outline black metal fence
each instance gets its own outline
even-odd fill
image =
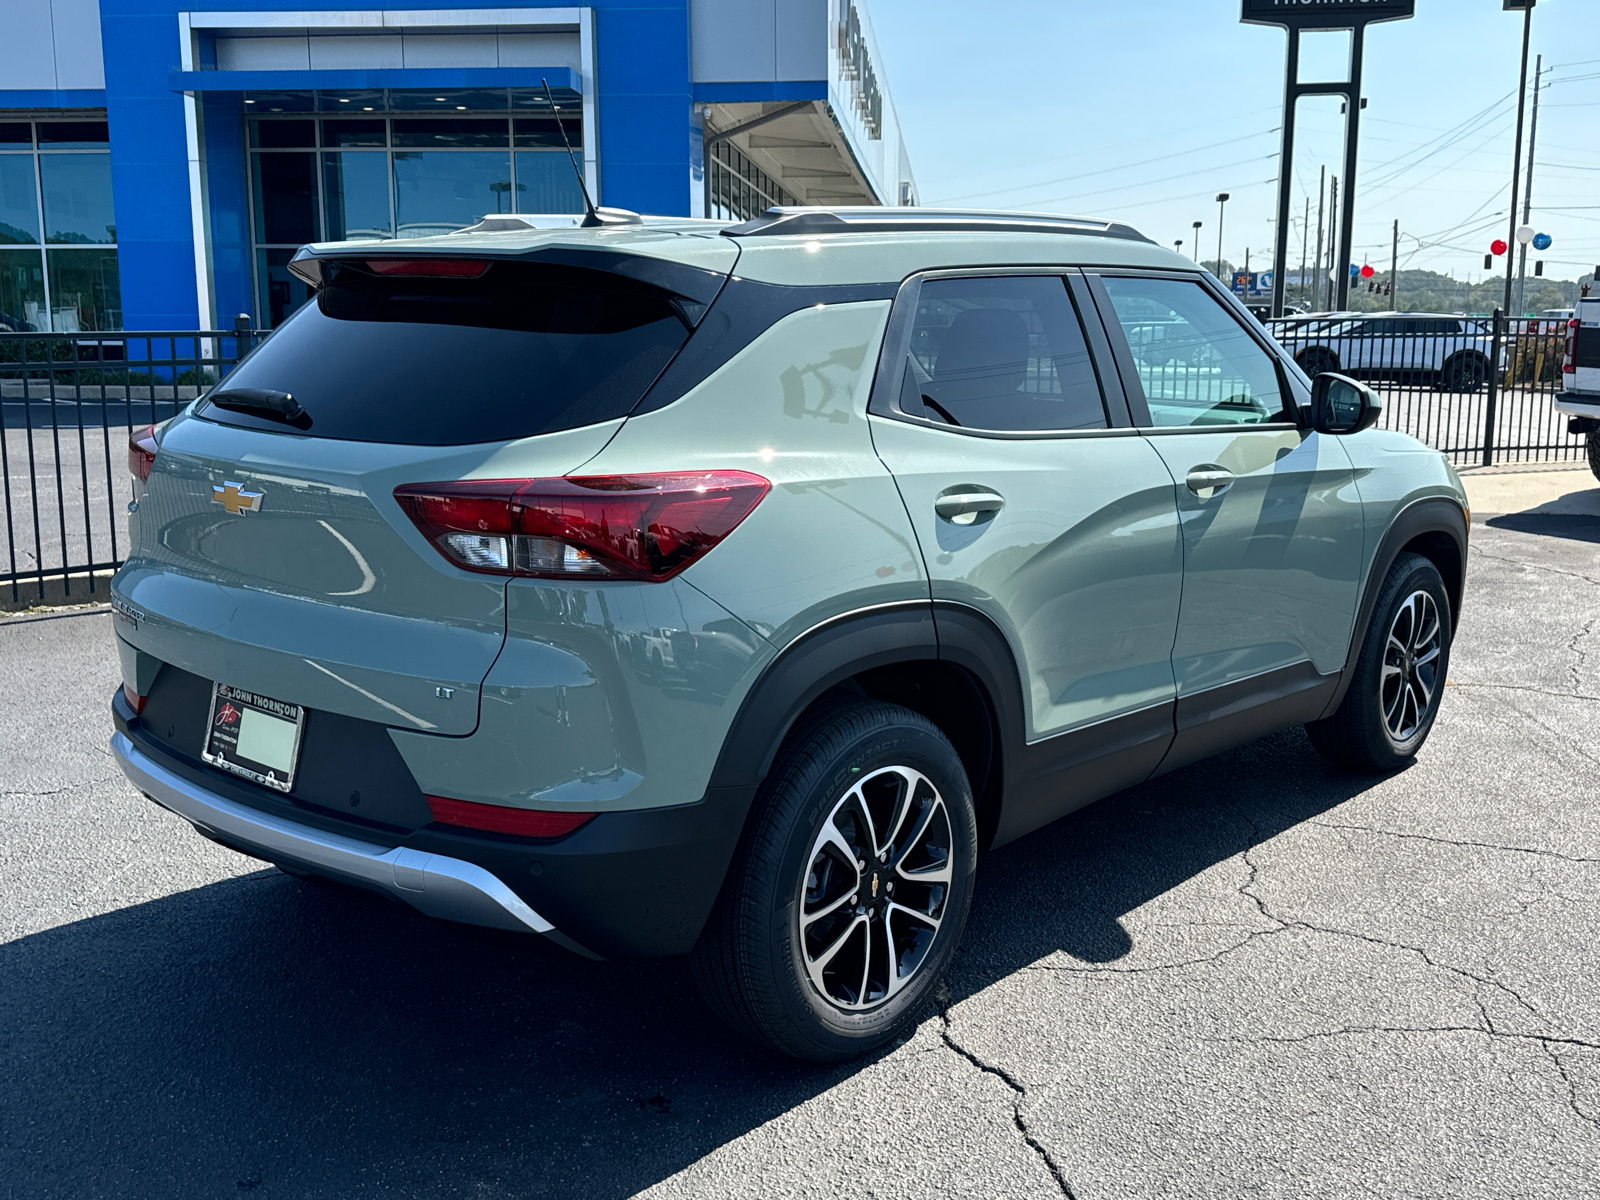
[[[1384,396],[1383,427],[1405,432],[1442,451],[1457,465],[1489,465],[1499,462],[1572,459],[1583,456],[1582,441],[1566,432],[1567,418],[1554,410],[1553,399],[1561,389],[1566,320],[1507,319],[1497,312],[1493,317],[1385,316],[1304,317],[1268,322],[1268,328],[1310,376],[1331,369],[1366,381]]]
[[[96,599],[105,593],[93,574],[119,566],[127,549],[127,505],[133,494],[126,452],[129,432],[168,418],[221,377],[266,334],[243,327],[231,331],[44,335],[0,333],[0,506],[3,510],[5,559],[0,560],[0,597],[45,599],[48,584],[70,598]],[[1335,369],[1369,381],[1385,398],[1383,426],[1413,435],[1463,465],[1580,457],[1583,450],[1551,403],[1560,389],[1565,321],[1490,318],[1360,316],[1295,318],[1268,323],[1273,334],[1310,374]]]
[[[71,600],[104,598],[105,588],[94,574],[120,566],[127,549],[127,506],[133,495],[128,453],[129,432],[169,418],[228,371],[265,334],[242,327],[231,331],[43,334],[0,333],[0,508],[4,526],[4,558],[0,560],[0,597],[15,602],[57,590]]]

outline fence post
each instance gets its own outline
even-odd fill
[[[1493,465],[1493,459],[1502,344],[1504,331],[1504,313],[1499,307],[1493,311],[1493,326],[1487,396],[1486,401],[1482,465],[1486,467]]]

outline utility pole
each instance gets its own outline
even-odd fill
[[[1310,219],[1309,214],[1309,197],[1307,195],[1305,205],[1305,216],[1302,227],[1302,262],[1300,276],[1300,284],[1303,296],[1306,288],[1306,272],[1308,268],[1308,244]]]
[[[1523,224],[1531,224],[1531,202],[1533,189],[1542,70],[1542,54],[1536,57],[1536,73],[1530,129],[1525,199]],[[1519,278],[1517,287],[1516,312],[1520,314],[1525,311],[1525,284],[1527,268],[1528,244],[1522,244],[1520,248]]]
[[[1515,236],[1518,220],[1516,200],[1519,187],[1527,87],[1527,64],[1531,35],[1531,17],[1536,0],[1525,0],[1520,76],[1512,179],[1511,183],[1509,224],[1507,240],[1506,269],[1503,303],[1503,309],[1510,313],[1513,299],[1513,257],[1509,251],[1509,247],[1516,244]]]
[[[1217,194],[1219,209],[1218,247],[1216,269],[1216,274],[1219,279],[1222,273],[1223,219],[1225,211],[1225,204],[1231,196],[1226,192]]]
[[[1339,176],[1333,176],[1330,185],[1330,202],[1329,206],[1330,218],[1328,257],[1328,289],[1326,309],[1330,311],[1334,310],[1337,291],[1337,283],[1334,273],[1339,251],[1338,236],[1331,220],[1332,214],[1339,210]]]
[[[1396,299],[1397,293],[1399,221],[1395,218],[1393,230],[1390,289],[1391,311],[1399,311]]]
[[[1319,195],[1317,225],[1316,257],[1315,262],[1317,275],[1321,276],[1324,246],[1324,205],[1326,194],[1326,163],[1321,167],[1321,176],[1319,182]],[[1320,306],[1321,294],[1321,281],[1319,280],[1310,285],[1312,290],[1308,293],[1313,310]]]

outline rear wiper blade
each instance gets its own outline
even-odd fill
[[[292,421],[305,413],[290,393],[268,389],[244,388],[229,388],[210,392],[207,397],[208,401],[224,408],[268,414]]]

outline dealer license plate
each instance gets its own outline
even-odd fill
[[[292,789],[305,716],[305,708],[220,683],[214,683],[206,742],[202,757],[207,763],[287,794]]]

